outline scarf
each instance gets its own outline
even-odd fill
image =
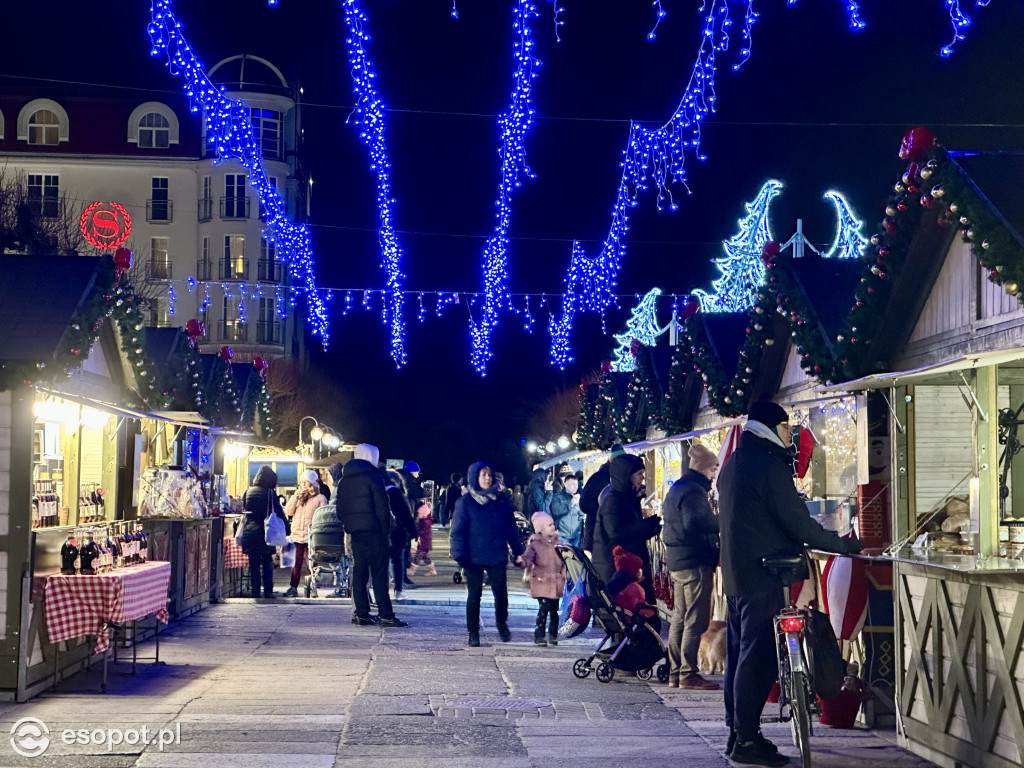
[[[499,493],[497,486],[493,485],[486,491],[478,490],[470,486],[469,492],[473,499],[480,504],[484,505],[497,500]]]
[[[775,430],[758,421],[748,420],[742,430],[751,432],[756,436],[767,440],[786,450],[784,445]]]

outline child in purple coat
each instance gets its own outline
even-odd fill
[[[428,575],[437,576],[437,571],[429,556],[432,545],[432,529],[433,521],[430,504],[426,502],[421,502],[416,511],[416,524],[418,535],[417,548],[407,573],[411,577],[420,565],[429,567]]]

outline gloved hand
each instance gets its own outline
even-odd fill
[[[645,523],[647,526],[647,538],[651,538],[655,536],[660,532],[662,523],[661,517],[658,515],[654,515],[645,519]]]
[[[845,554],[859,554],[864,548],[863,542],[856,538],[844,539],[846,543],[846,549]]]

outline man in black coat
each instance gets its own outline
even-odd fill
[[[378,624],[389,627],[403,627],[408,625],[395,617],[389,593],[388,565],[392,515],[382,472],[377,468],[378,448],[368,444],[361,444],[355,447],[354,458],[347,463],[334,495],[338,516],[352,541],[352,557],[351,590],[354,607],[352,622],[363,626]],[[367,586],[371,579],[378,608],[378,616],[371,616]]]
[[[728,650],[725,681],[726,724],[731,728],[726,754],[735,762],[776,767],[790,762],[759,731],[760,714],[777,674],[777,653],[773,619],[784,606],[782,583],[762,566],[764,557],[802,555],[806,546],[847,555],[861,551],[862,543],[855,539],[844,539],[822,528],[811,516],[794,486],[791,456],[792,430],[786,410],[772,401],[759,401],[752,406],[738,448],[723,465],[718,477],[722,556],[723,584],[728,606]]]
[[[669,490],[663,506],[664,524],[662,536],[666,549],[666,561],[674,587],[674,600],[668,644],[670,668],[668,683],[670,687],[703,690],[717,690],[718,684],[703,678],[698,672],[698,654],[701,636],[709,626],[713,585],[713,573],[719,562],[719,525],[708,498],[712,480],[718,467],[717,455],[699,443],[694,443],[688,450],[689,467]]]
[[[624,454],[612,460],[609,471],[610,477],[609,490],[601,501],[596,520],[592,561],[600,577],[607,583],[615,573],[613,550],[617,545],[641,558],[643,573],[641,583],[648,603],[655,604],[651,564],[647,540],[657,535],[660,530],[661,520],[659,516],[643,517],[640,500],[644,479],[644,462],[639,456]]]
[[[584,529],[581,542],[581,548],[592,552],[594,547],[594,534],[600,494],[609,483],[610,479],[609,471],[611,463],[616,457],[624,454],[624,448],[619,444],[612,444],[608,460],[585,482],[580,498],[580,509],[584,516]]]
[[[450,475],[450,483],[446,488],[444,501],[439,510],[439,523],[443,526],[449,525],[452,519],[456,503],[462,494],[464,482],[463,478],[460,474],[454,473]]]

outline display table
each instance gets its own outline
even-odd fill
[[[106,651],[111,644],[107,625],[132,622],[152,614],[161,622],[167,623],[169,619],[167,605],[171,566],[169,562],[150,562],[95,575],[72,575],[54,574],[46,578],[44,599],[46,628],[50,642],[55,643],[78,637],[93,636],[97,637],[94,655]]]

